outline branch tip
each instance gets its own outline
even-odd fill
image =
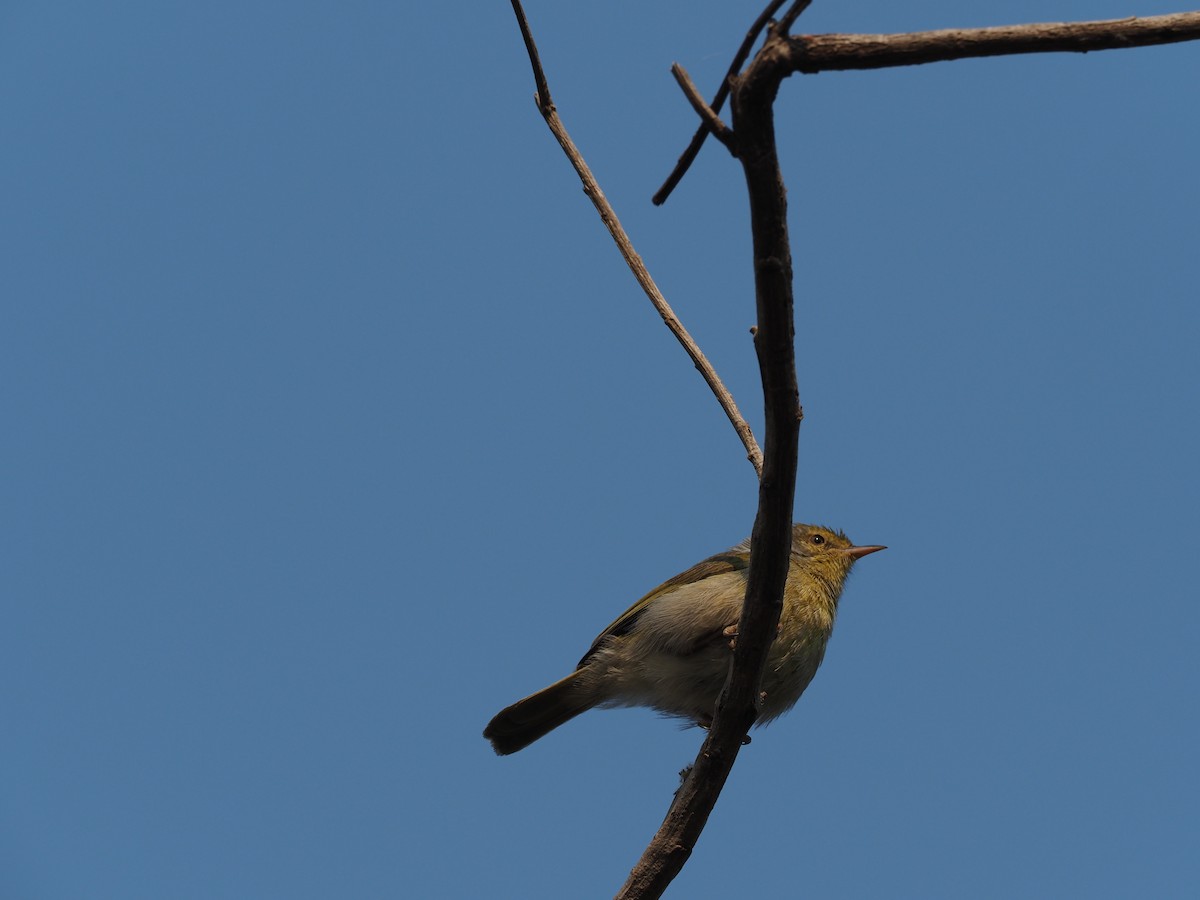
[[[706,129],[710,132],[736,157],[737,151],[734,133],[719,117],[715,111],[705,102],[685,69],[676,62],[671,69],[672,73],[690,104],[702,120]]]
[[[795,21],[803,14],[811,4],[812,0],[796,0],[793,4],[778,21],[776,30],[779,35],[787,35]]]

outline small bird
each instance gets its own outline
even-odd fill
[[[572,674],[499,712],[482,732],[499,755],[513,754],[592,707],[643,706],[708,727],[731,665],[748,574],[751,542],[747,539],[726,552],[710,557],[647,593],[599,635]],[[885,546],[855,546],[842,532],[820,526],[795,524],[778,634],[771,647],[760,685],[764,696],[756,726],[777,718],[795,704],[819,668],[831,635],[842,587],[855,561]]]

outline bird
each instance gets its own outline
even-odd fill
[[[499,756],[515,753],[587,710],[599,707],[647,707],[707,728],[731,666],[751,556],[750,538],[726,551],[708,558],[662,583],[637,601],[596,638],[573,672],[547,687],[503,709],[491,719],[483,733]],[[771,644],[761,680],[761,706],[756,726],[772,721],[793,707],[813,678],[824,657],[844,583],[856,560],[887,547],[879,545],[856,546],[840,531],[818,525],[794,524],[788,573],[777,635]]]

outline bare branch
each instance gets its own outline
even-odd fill
[[[789,38],[789,66],[792,71],[811,75],[823,71],[854,70],[911,65],[965,58],[1043,52],[1079,52],[1155,45],[1200,39],[1200,11],[1159,16],[1075,23],[1054,23],[974,29],[958,29],[885,35],[800,35]],[[710,107],[718,113],[728,95],[729,81],[737,75],[756,38],[785,0],[773,0],[751,27]],[[694,161],[710,131],[704,126],[699,128],[666,180],[651,199],[655,205],[663,205]],[[804,0],[798,0],[781,21],[780,33],[787,33],[784,22],[790,27],[792,14]]]
[[[766,418],[764,469],[759,484],[759,507],[751,537],[753,549],[733,666],[719,700],[709,734],[663,822],[619,894],[618,900],[659,897],[688,859],[726,781],[748,729],[757,718],[761,675],[780,617],[791,548],[791,525],[797,467],[798,435],[802,411],[799,404],[794,352],[792,268],[787,222],[786,194],[776,152],[772,103],[785,72],[772,59],[783,38],[771,36],[736,84],[732,104],[734,125],[750,198],[757,313],[755,340],[763,386]]]
[[[719,113],[729,93],[731,81],[741,70],[759,36],[779,8],[783,6],[786,0],[772,0],[754,22],[744,38],[710,106],[714,113]],[[695,160],[709,133],[707,127],[701,126],[695,134],[664,183],[652,197],[652,203],[662,206]]]
[[[794,4],[785,13],[780,19],[777,25],[777,34],[785,35],[790,32],[791,27],[798,18],[811,4],[812,0],[795,0]]]
[[[792,266],[788,236],[786,194],[777,159],[772,106],[782,79],[797,72],[877,68],[963,58],[1052,51],[1084,52],[1200,39],[1200,13],[1069,24],[1048,24],[890,35],[840,35],[788,36],[788,28],[810,2],[795,0],[741,76],[738,69],[769,19],[784,3],[775,0],[752,27],[715,101],[706,106],[681,68],[675,74],[704,123],[653,202],[661,204],[689,167],[709,131],[734,144],[745,172],[751,203],[757,314],[755,341],[763,383],[766,417],[766,452],[760,472],[759,509],[752,534],[753,551],[733,664],[702,749],[659,830],[617,897],[627,900],[659,897],[687,861],[724,785],[747,732],[757,717],[761,671],[780,616],[791,542],[790,529],[797,466],[798,430],[803,414],[799,403],[794,354]],[[640,263],[606,202],[547,100],[542,111],[636,275]],[[717,116],[724,99],[732,92],[733,135]],[[536,77],[539,66],[531,48]]]
[[[583,183],[584,191],[591,200],[634,276],[669,329],[687,353],[716,397],[746,449],[748,458],[759,477],[763,467],[763,456],[749,425],[741,414],[733,398],[710,363],[660,292],[583,157],[571,139],[552,102],[534,42],[519,0],[511,0],[523,34],[538,88],[538,106],[546,122]]]
[[[790,71],[811,74],[825,71],[869,69],[910,65],[969,58],[1047,52],[1085,52],[1166,44],[1200,39],[1200,11],[1159,16],[1070,23],[1050,23],[881,35],[853,35],[845,34],[799,35],[788,38],[786,55],[781,61]]]
[[[724,124],[714,110],[707,105],[684,68],[677,63],[672,65],[672,73],[680,86],[689,102],[713,135],[719,139],[736,158],[737,151],[732,130]]]
[[[535,99],[541,110],[553,107],[553,103],[541,63],[537,47],[531,32],[526,15],[519,0],[512,0],[512,4],[527,51],[533,72],[537,94]]]

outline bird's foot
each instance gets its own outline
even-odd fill
[[[737,639],[739,632],[739,623],[735,622],[722,630],[722,637],[728,639],[728,646],[730,650],[735,650]],[[776,633],[777,638],[781,632],[782,628],[782,624],[777,624]]]

